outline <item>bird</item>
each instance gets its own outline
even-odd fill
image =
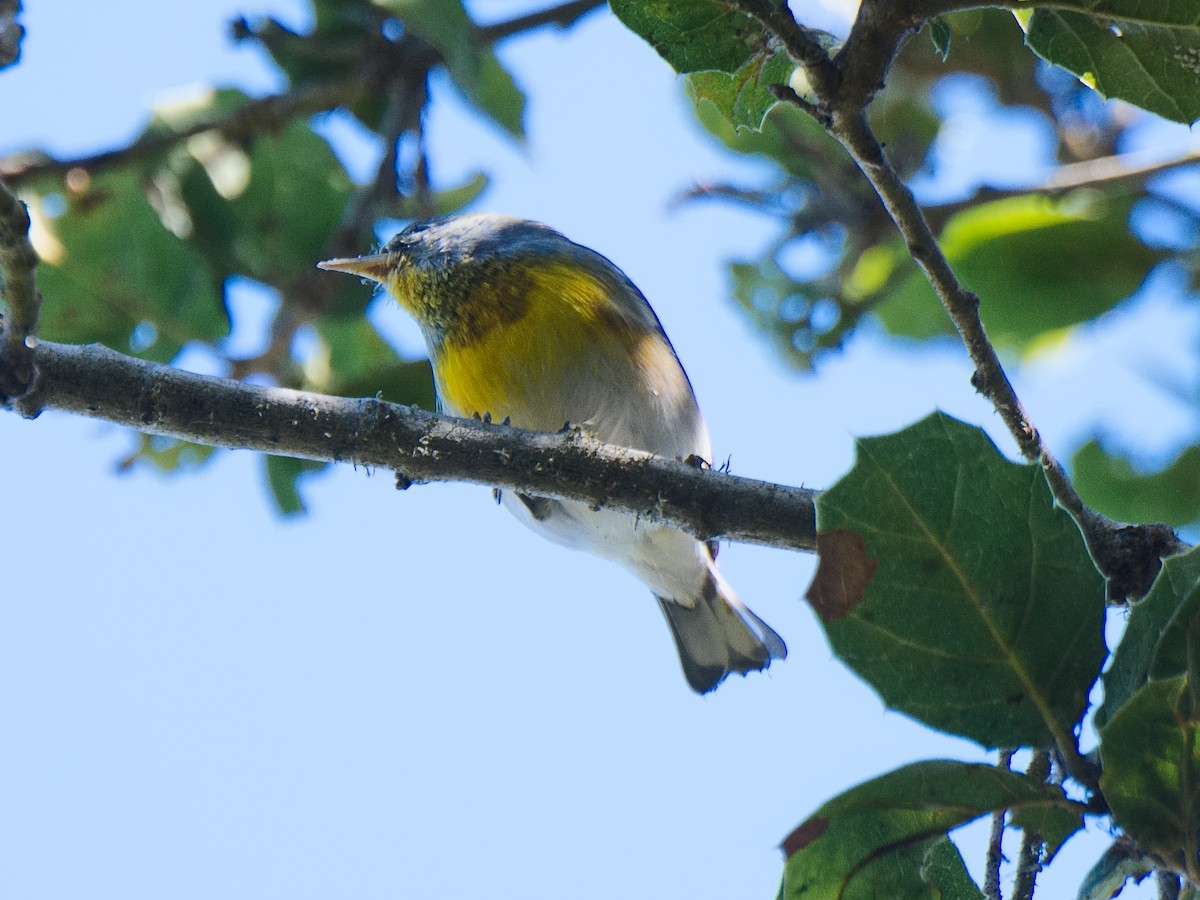
[[[607,258],[539,222],[500,214],[470,213],[411,223],[374,254],[320,261],[319,268],[360,276],[382,287],[419,324],[430,359],[440,410],[447,415],[488,419],[527,429],[558,432],[569,424],[600,441],[676,459],[713,459],[709,434],[687,375],[649,302],[629,278]],[[654,593],[671,631],[687,683],[700,695],[714,690],[729,674],[762,670],[788,652],[781,637],[741,602],[716,565],[715,547],[680,530],[624,512],[505,490],[501,501],[522,523],[555,542],[596,554],[622,565]]]

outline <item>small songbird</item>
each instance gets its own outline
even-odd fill
[[[671,458],[712,458],[710,440],[689,381],[656,316],[638,288],[611,261],[540,223],[502,215],[472,214],[412,224],[395,236],[378,254],[320,262],[319,267],[358,275],[382,285],[418,323],[426,342],[442,411],[459,417],[485,416],[526,429],[558,432],[567,422],[602,441]],[[621,563],[652,590],[673,633],[688,684],[700,694],[713,690],[730,672],[760,670],[787,654],[782,638],[738,599],[717,568],[709,546],[682,531],[641,520],[625,512],[591,508],[586,504],[506,492],[502,502],[524,523],[548,538]]]

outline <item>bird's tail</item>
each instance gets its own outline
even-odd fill
[[[691,608],[661,597],[657,597],[675,640],[686,679],[694,691],[703,694],[715,689],[731,672],[743,673],[765,669],[772,660],[786,658],[786,646],[778,634],[739,600],[717,571],[711,565],[699,598]]]

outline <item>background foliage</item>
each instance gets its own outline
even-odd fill
[[[199,344],[231,374],[314,390],[431,405],[432,393],[426,363],[400,355],[366,315],[367,293],[312,271],[312,260],[357,252],[399,220],[465,208],[488,186],[485,172],[442,185],[422,139],[430,75],[449,78],[475,112],[520,140],[526,98],[493,49],[507,37],[506,25],[477,26],[463,9],[428,2],[314,3],[311,30],[297,30],[271,19],[238,21],[235,36],[267,52],[287,78],[287,90],[267,101],[219,88],[196,100],[162,106],[128,151],[93,159],[59,160],[36,152],[8,158],[0,169],[36,212],[45,338],[106,344],[160,362]],[[834,651],[895,709],[981,745],[1057,752],[1048,779],[962,764],[916,763],[842,794],[813,814],[829,830],[789,839],[785,895],[952,895],[969,875],[942,835],[973,816],[1013,808],[1046,858],[1084,819],[1078,792],[1094,790],[1073,736],[1104,663],[1102,587],[1070,519],[1054,508],[1039,471],[1007,462],[977,433],[943,416],[860,446],[857,469],[824,496],[821,527],[864,535],[868,557],[884,562],[865,598],[821,615]],[[946,14],[905,45],[870,116],[900,173],[935,193],[939,143],[950,126],[938,92],[967,76],[999,116],[1017,108],[1046,122],[1056,163],[1021,185],[984,185],[926,206],[955,271],[980,297],[988,332],[1011,360],[1025,359],[1122,304],[1162,266],[1195,281],[1197,204],[1192,160],[1114,157],[1141,119],[1127,107],[1101,103],[1094,91],[1140,103],[1156,114],[1188,123],[1200,108],[1187,60],[1198,42],[1194,23],[1137,19],[1116,0],[1078,12],[971,10]],[[721,3],[620,3],[613,10],[682,73],[700,123],[731,150],[767,161],[755,183],[708,183],[687,198],[738,203],[777,222],[777,238],[757,257],[730,262],[732,293],[750,321],[798,368],[820,367],[866,327],[917,343],[942,341],[952,329],[868,184],[835,141],[796,105],[775,102],[772,83],[806,89],[754,19]],[[1098,862],[1092,896],[1104,896],[1110,872],[1144,874],[1152,852],[1186,875],[1196,868],[1190,772],[1195,756],[1189,643],[1195,580],[1184,557],[1130,617],[1130,635],[1116,651],[1099,724],[1103,805],[1086,808],[1096,828],[1112,820],[1141,850]],[[1073,470],[1084,499],[1119,518],[1189,524],[1200,514],[1194,446],[1150,473],[1099,440],[1080,449]],[[310,115],[342,105],[387,148],[372,182],[357,185]],[[266,348],[250,358],[227,352],[234,323],[226,292],[241,280],[279,292]],[[205,449],[143,438],[127,461],[176,471],[213,459]],[[303,507],[296,481],[312,464],[266,459],[271,496],[285,513]],[[870,850],[871,865],[839,856],[844,846]],[[1021,41],[1062,68],[1050,68],[1017,47]],[[878,514],[889,489],[896,520]],[[812,872],[840,880],[817,888]],[[962,484],[980,488],[960,506]],[[568,20],[593,4],[569,4]],[[900,811],[919,806],[919,825]],[[1190,397],[1194,385],[1166,385]],[[945,656],[945,668],[919,664]]]

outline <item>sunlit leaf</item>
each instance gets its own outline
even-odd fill
[[[1070,326],[1094,318],[1134,292],[1161,254],[1136,240],[1128,230],[1129,201],[1106,199],[1095,193],[1079,193],[1058,199],[1031,194],[977,205],[950,218],[940,237],[942,248],[961,281],[981,298],[980,314],[992,340],[1000,345],[1022,349],[1049,330]],[[923,275],[910,265],[897,244],[897,264],[912,268],[911,275],[878,306],[878,316],[891,333],[913,337],[952,333],[952,325]]]

